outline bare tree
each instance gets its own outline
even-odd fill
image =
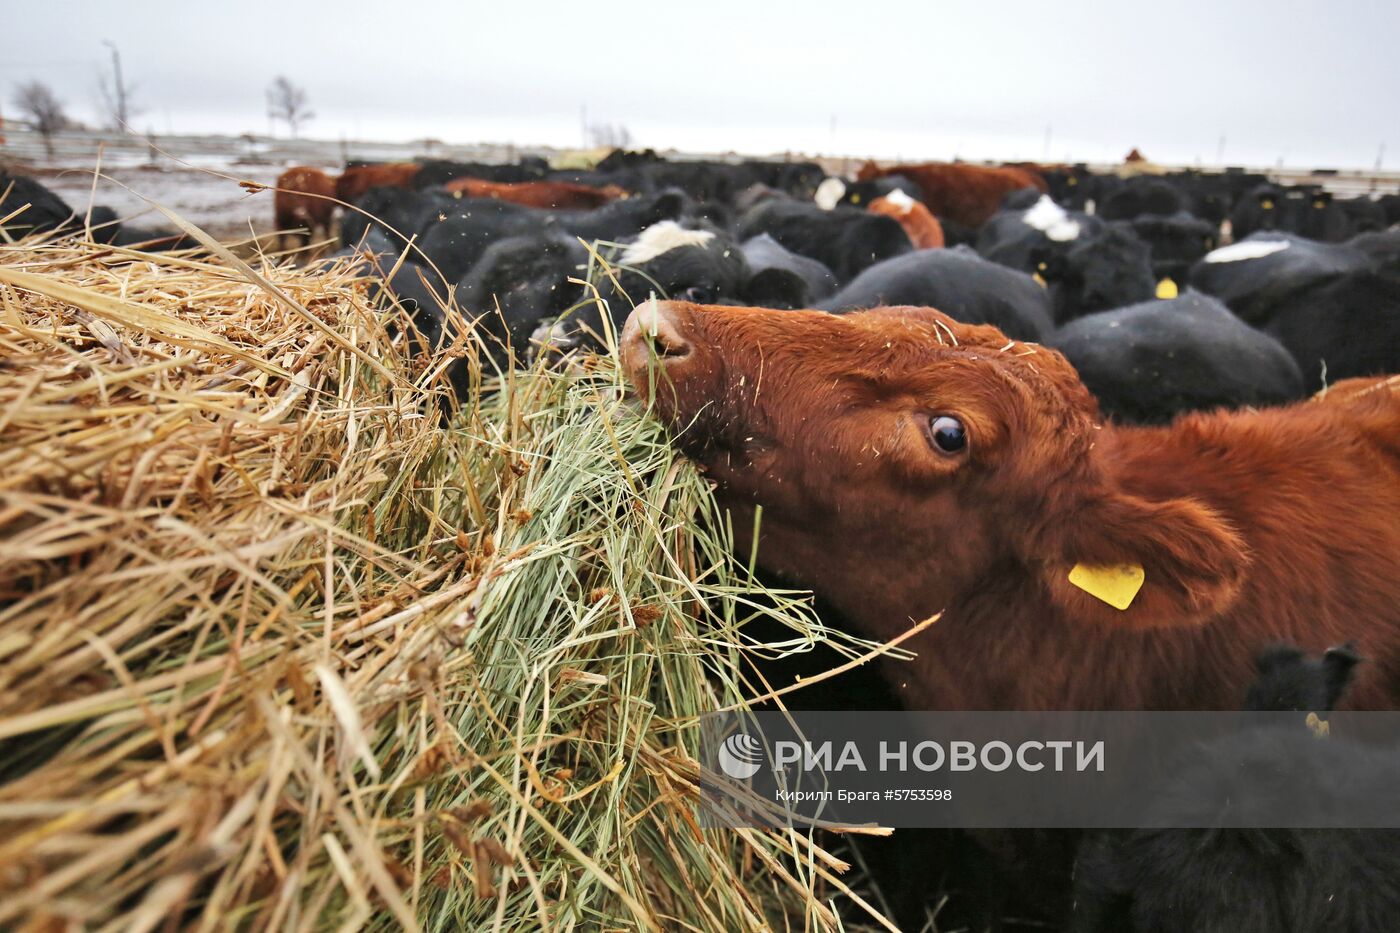
[[[591,124],[587,128],[590,145],[594,148],[618,148],[625,149],[630,145],[632,138],[626,126],[621,124],[602,124]]]
[[[110,126],[118,130],[129,130],[130,121],[145,111],[135,103],[135,85],[125,82],[121,66],[120,54],[115,44],[109,41],[103,41],[112,52],[112,65],[111,74],[99,73],[98,84],[102,109]]]
[[[277,76],[267,90],[268,115],[270,120],[284,122],[288,125],[290,134],[294,139],[297,135],[299,126],[315,117],[314,112],[309,109],[306,93],[284,76]]]
[[[62,103],[48,86],[38,81],[29,81],[19,86],[16,90],[13,103],[20,112],[29,118],[35,129],[43,139],[47,153],[50,159],[54,157],[53,135],[69,123]]]

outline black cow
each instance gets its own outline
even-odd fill
[[[1186,206],[1180,193],[1172,183],[1166,179],[1144,175],[1127,179],[1097,202],[1097,216],[1107,220],[1132,220],[1143,215],[1154,215],[1169,216],[1183,211]]]
[[[1323,242],[1342,242],[1352,235],[1352,225],[1345,210],[1336,202],[1331,194],[1316,186],[1296,186],[1285,189],[1271,184],[1257,186],[1240,200],[1230,215],[1233,236],[1238,240],[1258,231],[1281,231]]]
[[[1046,284],[1050,293],[1056,324],[1062,324],[1094,312],[1123,307],[1152,299],[1157,292],[1149,248],[1126,223],[1116,222],[1108,225],[1096,236],[1081,237],[1069,243],[1068,249],[1042,248],[1031,255],[1034,270]]]
[[[1366,253],[1349,245],[1318,243],[1295,235],[1273,232],[1255,234],[1244,240],[1211,252],[1191,268],[1188,279],[1191,286],[1220,299],[1245,321],[1257,326],[1267,323],[1276,305],[1296,293],[1349,272],[1369,268],[1374,262]]]
[[[835,295],[816,306],[820,309],[839,313],[886,305],[932,306],[965,323],[994,325],[1017,340],[1042,341],[1052,328],[1050,303],[1047,291],[1030,276],[989,261],[964,246],[951,249],[924,250],[889,259],[867,269]]]
[[[343,212],[340,221],[340,240],[343,245],[352,246],[362,241],[370,229],[378,230],[401,250],[408,239],[423,231],[434,223],[457,211],[459,200],[440,190],[415,190],[396,187],[383,186],[371,188],[354,202],[354,207]],[[416,261],[421,258],[413,251],[409,258]]]
[[[898,191],[915,200],[922,200],[922,191],[918,185],[903,175],[889,175],[862,181],[849,181],[845,179],[832,177],[825,180],[817,188],[816,198],[818,205],[826,209],[842,204],[865,210],[871,201]]]
[[[1296,359],[1309,389],[1315,391],[1345,378],[1400,373],[1400,273],[1365,269],[1351,272],[1285,296],[1272,307],[1265,331],[1281,342]]]
[[[705,303],[743,304],[741,297],[750,271],[741,248],[725,234],[711,229],[688,228],[672,221],[664,221],[645,230],[614,257],[612,275],[595,277],[599,295],[607,305],[610,327],[618,331],[633,308],[653,295]],[[541,337],[561,351],[581,346],[601,347],[604,334],[603,303],[587,300]]]
[[[1285,773],[1311,790],[1299,824],[1324,814],[1340,796],[1390,798],[1400,777],[1400,756],[1396,749],[1370,746],[1336,736],[1320,741],[1299,719],[1295,726],[1263,727],[1209,747],[1177,769],[1156,795],[1146,820],[1204,827],[1196,829],[1157,829],[1093,834],[1085,840],[1075,864],[1075,933],[1276,933],[1280,931],[1340,931],[1370,933],[1393,930],[1400,911],[1400,832],[1394,829],[1212,828],[1219,807],[1267,807],[1269,785],[1244,777]],[[1327,713],[1341,698],[1359,658],[1345,645],[1312,662],[1294,648],[1271,648],[1260,657],[1258,678],[1246,697],[1246,710]]]
[[[1040,172],[1047,184],[1049,194],[1055,202],[1068,209],[1076,211],[1084,211],[1089,200],[1093,199],[1093,175],[1083,163],[1067,167],[1045,168]]]
[[[741,246],[751,274],[744,290],[744,297],[747,303],[758,306],[788,309],[805,308],[834,294],[838,286],[835,275],[820,261],[791,252],[766,233],[745,241]]]
[[[1377,199],[1377,203],[1382,212],[1388,227],[1400,224],[1400,194],[1386,194]]]
[[[657,223],[678,218],[693,204],[681,192],[671,190],[652,195],[642,195],[615,201],[593,210],[560,211],[552,215],[552,221],[561,229],[586,241],[598,240],[620,242]]]
[[[1153,273],[1158,280],[1170,279],[1179,285],[1184,283],[1186,275],[1191,266],[1215,248],[1218,242],[1218,228],[1209,223],[1183,211],[1172,215],[1143,214],[1131,221],[1134,232],[1150,247]]]
[[[1384,231],[1360,234],[1348,241],[1347,245],[1367,255],[1378,268],[1400,273],[1400,228],[1392,228]]]
[[[889,217],[869,214],[857,209],[840,207],[827,211],[811,203],[773,199],[759,204],[741,218],[737,231],[741,241],[767,233],[789,250],[822,262],[843,282],[848,282],[862,271],[881,261],[913,251],[913,245],[898,222]]]
[[[469,177],[500,183],[517,183],[544,179],[549,174],[549,166],[546,160],[536,157],[526,157],[513,164],[492,164],[476,162],[459,162],[447,160],[420,160],[421,167],[413,182],[414,188],[423,189],[439,187],[456,178]]]
[[[1379,201],[1363,196],[1345,199],[1335,199],[1334,203],[1339,206],[1347,219],[1349,228],[1353,234],[1372,233],[1386,230],[1390,225],[1386,211]]]
[[[1125,306],[1154,297],[1155,289],[1150,251],[1126,223],[1107,224],[1096,217],[1077,212],[1067,212],[1049,198],[1032,191],[1029,209],[1003,209],[981,228],[977,251],[988,259],[1017,270],[1038,275],[1050,290],[1055,319],[1059,324],[1094,311]],[[1022,202],[1021,192],[1007,198],[1009,206]]]
[[[548,217],[540,212],[497,199],[456,199],[442,220],[428,223],[417,245],[425,262],[433,264],[447,281],[455,282],[474,266],[491,244],[508,237],[544,233],[549,227]]]
[[[978,253],[990,260],[1021,271],[1034,272],[1036,264],[1050,253],[1065,253],[1082,238],[1091,238],[1101,233],[1105,225],[1099,218],[1081,213],[1065,211],[1049,197],[1029,189],[1029,204],[1022,205],[1026,195],[1018,191],[1007,197],[1007,205],[984,224],[978,232],[976,247]]]
[[[40,183],[26,176],[12,175],[0,170],[0,218],[8,217],[2,228],[5,234],[15,239],[30,235],[81,227],[82,219],[62,199]]]
[[[624,248],[617,260],[619,271],[616,277],[625,302],[630,297],[629,305],[639,303],[655,291],[663,298],[675,298],[703,304],[739,304],[741,292],[749,277],[749,268],[742,250],[730,237],[713,229],[687,228],[673,221],[664,221],[648,228]]]
[[[457,291],[457,303],[476,318],[492,358],[502,367],[508,365],[512,351],[517,362],[528,358],[529,339],[543,320],[555,318],[577,305],[584,297],[582,287],[569,283],[570,278],[580,278],[588,259],[587,251],[576,239],[557,233],[505,238],[490,245],[470,271],[461,279]]]
[[[1190,290],[1175,300],[1159,300],[1082,317],[1056,332],[1047,342],[1064,354],[1099,401],[1103,414],[1123,422],[1166,423],[1184,412],[1222,407],[1281,404],[1304,396],[1303,377],[1289,352],[1274,339],[1247,326],[1217,300]]]

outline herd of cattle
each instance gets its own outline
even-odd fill
[[[499,364],[596,341],[615,327],[623,371],[712,480],[742,542],[760,529],[762,570],[811,589],[847,625],[884,642],[937,612],[940,620],[905,643],[913,661],[882,660],[880,684],[902,708],[1228,710],[1400,709],[1400,377],[1400,221],[1396,198],[1340,200],[1317,188],[1283,189],[1250,174],[1160,174],[1129,166],[1123,177],[1060,166],[868,165],[854,178],[828,178],[814,163],[675,163],[619,151],[591,171],[551,172],[545,163],[354,165],[334,179],[315,169],[291,169],[277,186],[278,227],[330,229],[340,200],[339,238],[433,339],[442,335],[441,302],[451,299],[496,340]],[[1396,930],[1400,911],[1400,831],[1278,830],[1098,833],[901,833],[859,844],[893,914],[915,929],[931,897],[952,894],[938,928],[1003,929],[1010,911],[1038,925],[1092,931]],[[1265,770],[1307,772],[1324,808],[1329,794],[1391,793],[1400,783],[1400,753],[1308,739],[1244,749]],[[1139,586],[1123,606],[1074,581],[1079,568],[1133,567]],[[32,222],[67,208],[52,204],[23,214]],[[611,270],[580,284],[601,257]]]
[[[276,218],[279,229],[329,230],[337,200],[356,206],[340,214],[339,235],[346,250],[408,258],[386,286],[431,329],[439,302],[450,297],[488,333],[500,363],[597,339],[608,313],[614,328],[648,294],[707,303],[837,312],[894,304],[936,307],[963,323],[992,324],[1011,337],[1056,347],[1070,360],[1107,415],[1119,420],[1164,423],[1187,410],[1285,403],[1347,377],[1400,371],[1400,230],[1400,197],[1338,199],[1318,186],[1283,187],[1251,173],[1150,173],[1129,162],[1126,177],[1067,166],[934,164],[863,167],[855,179],[828,178],[816,164],[776,162],[670,162],[648,153],[617,152],[589,171],[553,171],[536,159],[508,165],[438,162],[350,166],[336,179],[312,168],[290,169],[278,183]],[[591,257],[587,245],[599,244],[615,272],[587,286],[579,283]]]
[[[894,705],[912,709],[1266,709],[1400,709],[1400,378],[1400,221],[1397,198],[1341,200],[1316,187],[1280,188],[1259,175],[1129,172],[1123,177],[1048,166],[868,165],[854,178],[827,178],[816,165],[675,163],[619,152],[590,172],[549,172],[545,166],[356,166],[315,182],[363,210],[343,214],[339,234],[349,251],[409,258],[385,284],[432,332],[439,300],[453,300],[499,342],[499,363],[598,340],[607,325],[620,330],[620,359],[635,388],[713,480],[740,541],[762,528],[758,559],[765,571],[813,590],[843,623],[884,642],[936,612],[941,620],[905,644],[916,658],[883,664]],[[939,927],[1001,928],[1010,912],[1086,931],[1387,930],[1400,918],[1400,831],[1325,831],[1075,833],[905,833],[860,846],[893,914],[914,928],[931,899],[953,894]],[[1337,793],[1385,793],[1400,782],[1400,752],[1379,755],[1305,736],[1244,749],[1258,767],[1315,775],[1319,807]],[[1073,583],[1076,568],[1117,565],[1140,569],[1143,583],[1125,609]],[[612,269],[581,284],[594,250]],[[282,214],[279,226],[309,225],[312,218]]]

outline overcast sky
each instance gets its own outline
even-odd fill
[[[1387,142],[1386,167],[1400,167],[1400,3],[1390,0],[1298,4],[1224,1],[1180,3],[968,2],[765,2],[758,0],[552,2],[548,0],[319,2],[161,3],[138,1],[73,3],[59,0],[8,11],[0,38],[0,113],[10,113],[15,83],[35,77],[52,85],[77,119],[97,122],[97,73],[110,61],[104,38],[116,42],[143,113],[135,123],[158,132],[267,132],[264,90],[279,72],[305,87],[316,115],[304,135],[336,138],[580,145],[582,108],[590,121],[624,124],[637,144],[697,151],[799,151],[888,157],[1118,160],[1133,145],[1157,161],[1215,164],[1222,144],[1226,164],[1371,167]]]

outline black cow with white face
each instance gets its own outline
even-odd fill
[[[586,301],[541,336],[559,351],[582,346],[601,347],[606,329],[619,330],[634,307],[653,295],[702,303],[745,304],[742,297],[750,275],[743,251],[731,237],[717,230],[685,226],[670,220],[652,225],[638,235],[612,258],[612,274],[595,279],[599,294],[607,306],[609,320],[605,324],[601,302]]]
[[[1319,243],[1296,235],[1274,232],[1260,232],[1234,244],[1211,251],[1191,268],[1188,278],[1191,286],[1218,298],[1248,323],[1258,326],[1268,323],[1276,306],[1291,296],[1347,273],[1372,268],[1373,260],[1367,253],[1348,244]]]
[[[1095,216],[1066,211],[1045,195],[1032,192],[1028,209],[1003,209],[982,227],[978,241],[978,253],[997,263],[1037,276],[1050,292],[1056,322],[1062,323],[1095,311],[1124,306],[1152,298],[1156,290],[1150,251],[1127,223],[1106,223]],[[1007,204],[1019,204],[1024,196],[1018,192]]]

